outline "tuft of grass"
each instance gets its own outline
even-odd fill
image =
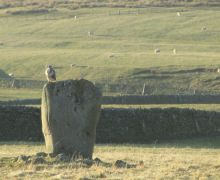
[[[157,104],[141,105],[118,105],[112,104],[114,105],[102,105],[102,108],[147,108],[145,109],[154,108],[163,108],[161,109],[168,108],[174,108],[172,107],[179,108],[195,109],[197,110],[214,111],[220,112],[220,104]]]

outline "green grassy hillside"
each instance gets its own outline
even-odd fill
[[[33,6],[51,8],[57,7],[61,7],[71,9],[83,8],[94,7],[139,7],[160,6],[208,6],[206,5],[213,6],[220,5],[220,2],[217,0],[81,0],[83,1],[75,0],[67,0],[63,1],[57,0],[40,0],[42,1],[36,0],[13,0],[15,1],[7,0],[0,0],[0,8],[17,7],[22,7]]]
[[[42,11],[38,12],[39,8],[12,7],[0,10],[0,70],[4,76],[10,73],[14,73],[15,78],[22,79],[45,80],[44,73],[45,64],[51,64],[55,66],[58,80],[83,77],[96,82],[122,84],[139,88],[130,92],[140,92],[144,82],[147,86],[147,90],[149,94],[168,94],[186,92],[184,91],[193,92],[194,90],[206,93],[218,93],[220,88],[220,79],[217,70],[220,65],[220,7],[205,7],[191,8],[193,7],[157,8],[128,9],[108,8],[86,8],[74,10],[69,10],[65,8],[61,8],[49,9],[48,12]],[[161,50],[160,54],[153,54],[156,47]],[[172,54],[175,47],[177,54]],[[176,15],[181,10],[181,16]],[[206,26],[206,30],[201,29]]]

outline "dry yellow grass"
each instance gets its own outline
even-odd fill
[[[166,143],[143,145],[96,145],[93,158],[97,157],[106,162],[114,163],[117,160],[123,160],[129,163],[133,163],[137,164],[141,161],[144,161],[144,165],[139,165],[135,168],[128,169],[126,168],[107,167],[94,165],[89,168],[75,167],[70,163],[61,163],[53,165],[44,164],[38,165],[33,165],[11,166],[1,163],[0,166],[0,179],[6,179],[4,178],[14,179],[12,178],[21,179],[97,179],[101,178],[108,179],[220,179],[220,137],[215,138],[198,139],[188,140],[184,140]],[[40,143],[22,143],[15,142],[11,143],[0,143],[0,158],[4,157],[15,156],[22,154],[34,154],[40,151],[44,151],[44,146]]]

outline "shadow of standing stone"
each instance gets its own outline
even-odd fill
[[[48,83],[44,85],[42,96],[41,112],[42,122],[42,128],[48,153],[58,154],[62,153],[72,155],[76,157],[81,156],[84,158],[92,158],[93,150],[96,137],[96,127],[99,120],[100,113],[101,109],[101,98],[102,96],[99,90],[89,81],[83,79],[79,80],[71,80],[61,81],[53,83]]]

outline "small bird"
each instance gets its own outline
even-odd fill
[[[48,82],[55,82],[56,80],[56,75],[55,71],[52,67],[51,65],[48,65],[45,71],[46,79],[47,77]]]

